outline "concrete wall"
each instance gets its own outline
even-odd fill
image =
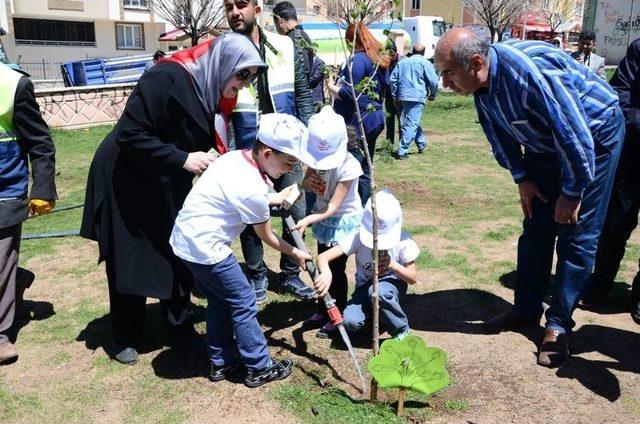
[[[640,37],[640,0],[597,0],[589,5],[585,19],[585,28],[593,29],[596,33],[597,37],[597,53],[606,57],[606,65],[617,65],[624,56],[627,48],[630,42]]]
[[[125,84],[89,87],[72,87],[60,89],[50,89],[36,90],[36,97],[45,121],[51,128],[57,128],[74,129],[94,126],[114,124],[122,114],[127,100],[136,83]]]

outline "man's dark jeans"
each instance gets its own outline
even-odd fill
[[[599,134],[600,140],[596,142],[594,178],[583,194],[577,225],[559,225],[554,220],[555,203],[560,194],[560,166],[556,155],[525,153],[525,164],[528,177],[535,182],[548,199],[547,204],[536,198],[533,207],[533,218],[524,218],[524,230],[518,242],[518,267],[516,281],[514,310],[521,318],[539,318],[543,311],[542,303],[545,297],[550,278],[555,240],[558,259],[554,285],[551,291],[552,299],[546,312],[547,328],[568,332],[575,324],[572,318],[573,311],[586,284],[593,266],[599,237],[604,220],[624,137],[624,127],[622,114],[619,110],[611,119],[610,125]]]

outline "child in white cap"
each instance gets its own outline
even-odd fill
[[[409,332],[408,319],[401,306],[401,301],[406,293],[408,284],[414,284],[418,280],[415,262],[419,255],[419,248],[406,232],[402,232],[402,213],[399,201],[386,189],[375,194],[378,217],[378,251],[379,299],[380,315],[388,326],[388,332],[394,337],[402,340]],[[330,290],[332,280],[331,263],[342,256],[356,255],[356,288],[343,313],[345,330],[354,331],[361,330],[370,317],[373,271],[372,264],[373,232],[373,218],[371,208],[371,198],[365,207],[359,232],[349,240],[344,241],[319,255],[317,262],[320,276],[314,283],[314,287],[320,296]]]
[[[271,231],[269,206],[282,204],[291,187],[279,193],[269,194],[267,174],[275,179],[292,170],[300,156],[300,147],[307,137],[307,131],[303,124],[291,115],[274,113],[262,116],[256,142],[251,150],[232,151],[219,158],[204,172],[187,197],[174,225],[170,240],[174,253],[183,260],[192,273],[197,287],[207,296],[207,348],[211,363],[210,381],[220,381],[243,365],[247,370],[245,384],[250,387],[256,387],[270,381],[286,378],[292,372],[293,362],[288,359],[279,361],[270,358],[266,340],[258,322],[255,293],[238,263],[231,248],[232,241],[237,238],[247,225],[252,225],[257,235],[271,247],[291,256],[304,267],[304,261],[312,257],[292,246]]]
[[[312,214],[298,222],[296,228],[302,231],[308,226],[312,224],[313,234],[318,243],[318,252],[322,253],[342,241],[351,239],[358,231],[362,214],[362,204],[358,191],[358,180],[363,172],[359,162],[347,150],[347,132],[343,117],[336,114],[330,106],[325,106],[319,113],[311,117],[308,125],[309,133],[308,142],[302,146],[302,160],[309,165],[303,184],[303,189],[317,193],[316,201]],[[334,280],[330,293],[339,308],[343,309],[346,305],[348,293],[346,270],[347,256],[337,258],[331,265]],[[335,327],[329,323],[323,303],[319,301],[317,312],[304,323],[307,328],[321,327],[316,336],[326,339]]]

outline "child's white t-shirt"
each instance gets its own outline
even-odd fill
[[[329,175],[324,196],[317,195],[314,208],[314,212],[322,211],[326,209],[336,189],[339,182],[354,180],[343,202],[333,216],[337,217],[348,214],[360,212],[362,209],[362,205],[360,197],[358,193],[358,179],[363,173],[362,168],[359,163],[351,153],[347,153],[346,157],[343,163],[336,168],[329,171]]]
[[[268,187],[260,171],[251,161],[250,151],[232,151],[215,160],[197,181],[187,197],[176,219],[169,242],[177,256],[190,262],[209,265],[215,264],[227,258],[232,252],[231,243],[248,225],[264,223],[270,218],[268,195]]]
[[[372,249],[368,248],[361,243],[359,233],[355,233],[353,237],[339,244],[345,255],[350,256],[355,254],[356,272],[356,287],[369,283],[373,280],[372,257]],[[400,242],[388,251],[390,258],[401,265],[415,261],[419,257],[420,249],[407,233],[402,232]],[[393,270],[388,270],[385,275],[392,274],[399,278]],[[379,278],[384,277],[381,274]]]

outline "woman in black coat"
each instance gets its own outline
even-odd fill
[[[238,90],[247,86],[260,70],[266,68],[255,45],[244,35],[229,33],[209,42],[175,54],[171,58],[160,61],[142,76],[129,98],[122,117],[97,150],[89,171],[81,236],[99,242],[99,261],[105,261],[110,298],[110,316],[113,335],[113,355],[122,363],[135,363],[144,325],[146,297],[159,298],[169,329],[169,335],[181,337],[195,335],[190,318],[189,292],[194,283],[189,271],[173,253],[168,242],[174,221],[191,187],[194,174],[200,175],[213,160],[213,155],[207,152],[214,147],[222,155],[227,149],[229,116],[235,105]]]

